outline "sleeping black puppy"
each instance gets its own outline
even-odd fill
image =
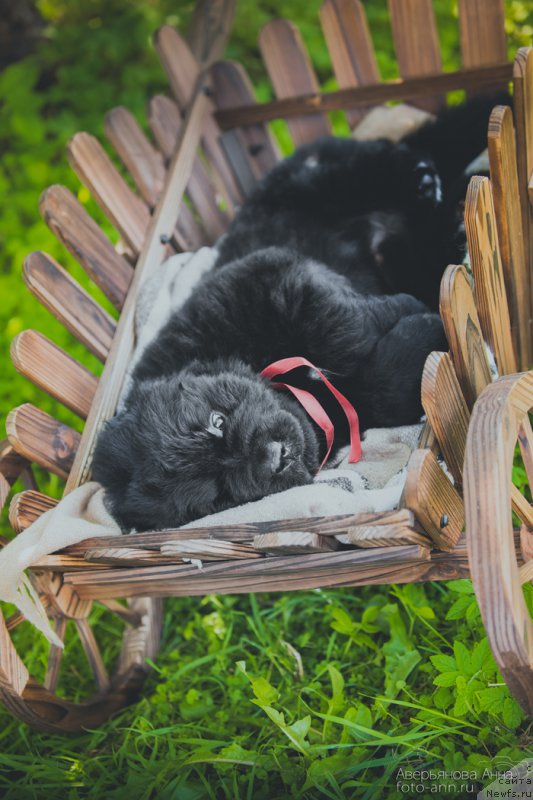
[[[421,417],[420,379],[427,354],[447,347],[440,319],[423,301],[435,308],[438,282],[447,262],[457,260],[462,246],[452,194],[465,165],[483,148],[489,107],[480,101],[475,115],[478,139],[474,146],[461,148],[449,140],[457,156],[446,161],[439,152],[450,116],[435,123],[432,134],[422,131],[403,144],[325,140],[309,145],[272,171],[243,208],[221,245],[217,268],[202,280],[182,309],[172,317],[138,363],[124,411],[107,425],[97,441],[92,475],[105,486],[111,512],[124,530],[174,527],[211,513],[313,480],[326,449],[323,435],[290,394],[276,390],[258,374],[270,363],[284,357],[302,356],[328,373],[335,386],[350,400],[359,414],[361,429],[414,423]],[[338,405],[306,369],[291,374],[291,383],[314,391],[335,425],[335,446],[348,442],[348,426]],[[461,113],[473,115],[469,105]]]
[[[106,487],[111,511],[123,528],[169,527],[312,480],[325,452],[324,436],[290,395],[275,389],[257,374],[267,365],[283,357],[297,355],[328,371],[336,387],[355,405],[362,427],[415,423],[420,417],[420,378],[427,353],[446,346],[440,319],[411,295],[374,296],[357,293],[345,277],[289,249],[267,248],[216,270],[204,278],[180,311],[171,318],[154,342],[147,348],[133,373],[133,384],[123,412],[110,422],[98,440],[92,475]],[[348,442],[348,426],[337,402],[329,397],[320,398],[335,427],[335,445],[340,446]],[[301,370],[290,382],[309,389],[309,373]]]
[[[356,291],[377,294],[407,292],[422,300],[433,310],[438,310],[440,280],[446,265],[463,262],[466,244],[462,216],[462,206],[468,181],[464,171],[486,146],[486,132],[491,109],[499,102],[510,103],[509,95],[503,94],[483,96],[449,109],[398,144],[383,140],[364,142],[328,137],[304,146],[274,169],[247,201],[220,244],[219,266],[270,245],[286,246],[321,262],[348,278]]]

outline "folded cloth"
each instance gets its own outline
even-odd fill
[[[17,536],[0,551],[0,600],[14,604],[31,623],[46,636],[49,641],[59,647],[63,647],[63,643],[53,631],[37,593],[24,570],[33,565],[41,558],[65,547],[89,538],[120,534],[120,529],[105,507],[103,487],[95,482],[88,482],[64,497],[58,505],[45,513],[28,528]]]
[[[348,449],[337,457],[336,466],[322,470],[312,485],[301,486],[205,517],[183,526],[188,528],[294,518],[392,510],[399,504],[405,480],[407,462],[418,441],[420,425],[402,428],[367,430],[362,439],[362,459],[356,464],[348,464]],[[62,643],[52,629],[36,592],[24,570],[44,556],[88,538],[121,534],[120,529],[105,507],[103,488],[95,481],[79,487],[63,498],[57,506],[47,512],[0,551],[0,600],[14,604],[52,643],[60,647]],[[189,296],[197,281],[215,264],[217,250],[203,247],[198,253],[174,256],[158,268],[142,286],[136,311],[136,348],[129,375],[146,347],[157,335],[173,311],[178,310]],[[127,377],[121,398],[127,395],[131,378]]]
[[[352,138],[361,141],[383,138],[396,142],[405,136],[413,132],[430,120],[434,120],[435,116],[430,113],[407,104],[399,104],[392,106],[382,105],[374,108],[366,114],[364,118],[352,131]]]

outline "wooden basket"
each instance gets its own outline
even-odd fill
[[[283,116],[296,146],[331,132],[327,112],[342,108],[353,127],[373,105],[397,98],[434,110],[444,103],[446,91],[463,87],[472,93],[514,82],[515,112],[500,106],[492,114],[489,133],[491,180],[473,177],[466,200],[465,217],[474,281],[463,266],[449,266],[442,281],[441,309],[451,353],[432,353],[426,364],[421,390],[428,421],[420,445],[410,460],[402,509],[385,514],[363,514],[180,531],[151,532],[87,541],[43,559],[30,573],[59,636],[64,637],[67,620],[72,620],[94,675],[97,692],[85,702],[67,701],[56,693],[63,651],[51,646],[44,684],[35,682],[13,645],[9,633],[23,621],[20,613],[0,622],[0,694],[5,705],[26,722],[50,731],[68,731],[96,725],[134,698],[159,647],[161,597],[296,589],[459,578],[472,574],[494,654],[508,684],[526,710],[533,710],[533,630],[521,592],[521,581],[531,577],[522,564],[533,550],[533,510],[511,483],[512,456],[518,440],[529,477],[533,479],[533,437],[527,412],[533,405],[533,375],[518,373],[531,364],[531,282],[533,229],[527,184],[533,168],[533,50],[520,50],[513,66],[506,61],[503,0],[458,0],[463,69],[443,74],[431,0],[388,0],[401,80],[381,84],[362,3],[357,0],[325,0],[320,17],[340,90],[322,95],[298,28],[283,19],[269,22],[261,32],[260,47],[277,99],[259,106],[242,65],[220,59],[234,12],[231,0],[198,3],[188,41],[168,26],[156,33],[156,48],[169,79],[172,97],[154,96],[147,107],[153,143],[125,107],[114,108],[106,117],[106,134],[137,189],[131,189],[97,140],[88,133],[77,133],[67,148],[71,166],[122,237],[117,250],[67,188],[52,185],[41,197],[41,213],[52,230],[121,313],[117,324],[51,257],[40,251],[27,256],[22,273],[29,289],[105,366],[100,379],[39,333],[25,330],[13,341],[12,358],[17,369],[86,421],[82,435],[28,403],[13,410],[6,421],[8,440],[0,453],[0,499],[5,504],[12,484],[22,474],[28,488],[11,499],[10,521],[18,534],[58,501],[37,492],[31,470],[32,462],[66,480],[67,493],[90,478],[91,456],[101,424],[113,415],[134,344],[133,314],[141,280],[171,253],[214,242],[258,179],[276,164],[279,154],[266,122]],[[119,661],[109,675],[90,624],[94,603],[126,621]],[[483,339],[489,342],[502,378],[493,384]],[[334,549],[340,534],[353,543],[352,549]],[[439,451],[444,456],[453,484],[437,462]],[[521,534],[512,529],[513,510],[523,524]],[[183,561],[192,557],[203,560],[202,570]]]

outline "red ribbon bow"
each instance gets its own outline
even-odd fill
[[[316,371],[326,386],[332,393],[339,403],[347,418],[350,431],[350,446],[349,463],[358,462],[361,458],[361,445],[358,416],[354,408],[344,395],[336,389],[320,370],[304,357],[289,357],[274,362],[263,369],[259,376],[271,379],[278,375],[282,375],[300,366],[306,366]],[[334,425],[322,406],[316,398],[308,391],[283,383],[275,383],[274,388],[284,388],[290,391],[317,425],[322,429],[326,437],[327,451],[318,471],[320,471],[328,459],[330,454],[334,439]]]

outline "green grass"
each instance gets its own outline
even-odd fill
[[[452,583],[314,591],[289,594],[168,600],[166,606],[162,649],[140,702],[98,730],[64,738],[34,732],[0,708],[0,796],[10,798],[200,798],[390,798],[406,795],[395,788],[399,772],[422,768],[446,771],[450,797],[467,797],[453,772],[467,771],[471,782],[488,770],[505,768],[533,754],[528,722],[500,679],[489,649],[469,580]],[[79,429],[80,421],[16,374],[8,359],[9,342],[22,328],[36,327],[98,373],[99,365],[24,291],[20,273],[23,257],[34,248],[48,251],[100,300],[80,269],[37,217],[38,194],[49,183],[66,183],[114,239],[115,235],[67,167],[64,143],[79,128],[103,138],[103,115],[112,105],[125,104],[142,120],[147,96],[166,87],[150,42],[150,32],[163,22],[184,25],[193,3],[176,0],[40,0],[39,6],[49,22],[46,41],[36,54],[0,73],[0,360],[0,418],[15,405],[29,400]],[[228,55],[244,62],[263,101],[271,95],[255,42],[261,25],[275,15],[298,21],[323,86],[334,89],[329,61],[317,24],[318,0],[241,0]],[[385,0],[365,3],[383,77],[396,75]],[[90,675],[79,643],[69,637],[60,694],[83,698]],[[458,66],[456,10],[451,0],[435,0],[444,63],[450,68]],[[527,2],[506,1],[510,52],[530,41],[533,28]],[[13,639],[34,676],[42,677],[48,646],[24,624]],[[108,613],[98,610],[93,619],[106,662],[117,655],[121,626]],[[59,496],[62,482],[39,475],[42,490]],[[274,126],[289,150],[286,128]],[[433,797],[430,780],[421,797]]]

